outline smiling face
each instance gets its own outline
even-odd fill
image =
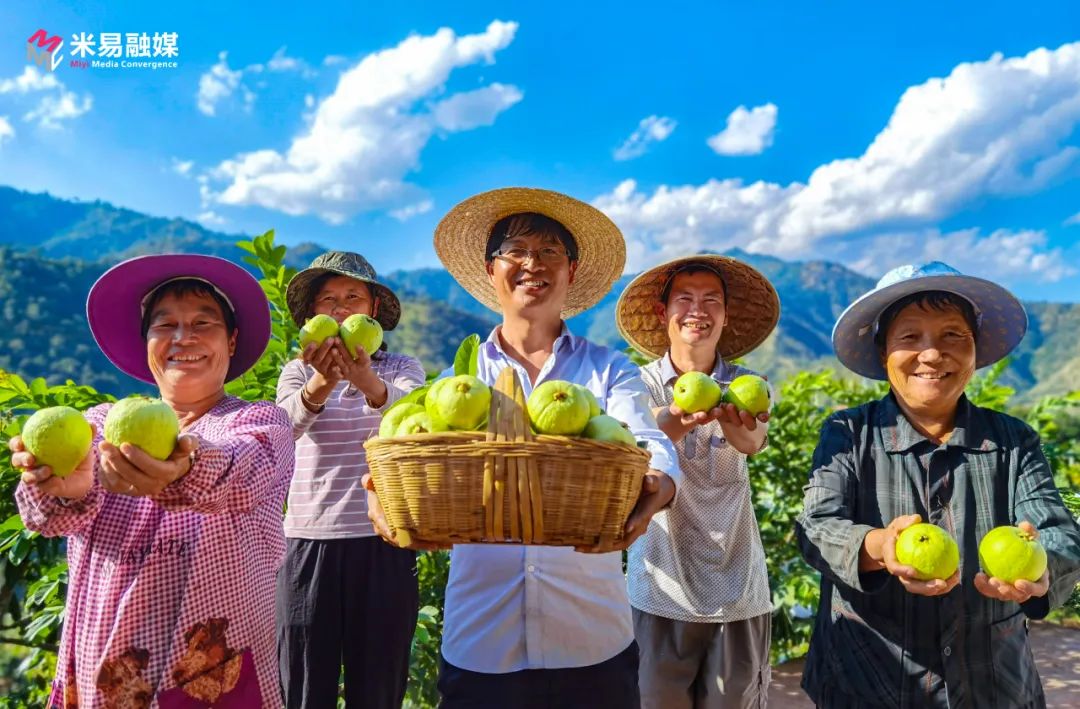
[[[222,390],[232,357],[235,352],[238,331],[234,327],[230,333],[221,305],[208,293],[186,292],[181,294],[167,293],[152,303],[146,333],[148,361],[151,371],[164,399],[171,401],[200,400]]]
[[[888,324],[883,343],[882,358],[892,390],[906,411],[914,415],[934,418],[951,417],[964,390],[975,370],[976,354],[975,334],[972,325],[959,307],[949,304],[935,308],[927,303],[914,302],[902,308]]]
[[[578,261],[571,261],[561,241],[554,234],[533,233],[510,236],[500,244],[500,249],[505,252],[514,249],[524,249],[533,251],[521,262],[509,257],[498,256],[487,262],[487,272],[504,314],[559,319],[566,302],[569,285],[573,282]],[[540,251],[550,249],[559,252],[546,251],[549,258],[540,258]]]
[[[312,315],[323,314],[331,316],[340,324],[350,315],[359,314],[374,316],[377,311],[378,299],[373,297],[370,289],[366,283],[347,276],[332,276],[323,281],[312,302]]]
[[[720,277],[712,270],[702,269],[676,274],[669,284],[667,301],[655,304],[657,315],[665,323],[669,340],[673,348],[686,347],[715,351],[727,321],[724,286]]]

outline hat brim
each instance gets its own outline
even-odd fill
[[[578,264],[561,314],[564,319],[580,313],[599,302],[610,290],[624,269],[626,254],[625,240],[617,226],[601,211],[586,203],[557,192],[532,188],[503,188],[476,195],[459,203],[442,219],[435,230],[434,245],[437,254],[444,266],[461,286],[482,304],[494,311],[501,312],[501,308],[487,273],[485,251],[492,228],[500,219],[517,213],[536,212],[560,222],[573,235],[578,251]]]
[[[671,347],[666,325],[656,313],[655,307],[670,276],[678,267],[698,263],[721,272],[725,281],[727,321],[717,345],[717,351],[724,360],[732,359],[747,354],[765,341],[777,325],[780,314],[780,302],[776,290],[760,271],[739,260],[719,255],[704,254],[675,259],[641,273],[623,291],[616,306],[616,323],[621,336],[638,351],[655,358],[661,357]]]
[[[109,269],[91,287],[87,301],[87,318],[92,335],[103,353],[119,370],[143,382],[156,384],[147,361],[147,343],[141,332],[141,300],[158,285],[168,280],[184,277],[198,278],[209,282],[224,294],[233,305],[238,337],[225,381],[230,381],[240,376],[254,365],[265,351],[271,334],[270,306],[258,281],[241,267],[223,258],[190,254],[162,254],[136,257],[125,261]]]
[[[379,305],[375,318],[385,331],[393,330],[400,321],[401,311],[400,300],[390,288],[381,283],[344,270],[322,267],[311,267],[303,270],[296,274],[286,288],[286,301],[294,322],[301,328],[306,320],[316,293],[312,292],[315,281],[322,276],[330,274],[348,277],[366,284],[374,290],[373,295],[379,299]]]
[[[1026,312],[1019,300],[1005,288],[993,282],[967,275],[934,275],[901,281],[863,295],[850,305],[839,317],[833,330],[832,341],[834,351],[843,365],[852,371],[870,379],[887,380],[887,375],[874,340],[874,326],[880,316],[890,305],[911,294],[930,291],[944,291],[966,298],[982,313],[976,343],[976,369],[988,366],[1004,358],[1019,344],[1027,330],[1028,321]]]

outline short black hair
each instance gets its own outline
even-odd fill
[[[923,309],[940,311],[944,311],[952,308],[959,311],[974,334],[976,342],[978,338],[978,319],[971,301],[954,293],[943,291],[923,291],[910,294],[896,301],[886,308],[878,319],[878,326],[875,335],[875,343],[880,349],[884,349],[886,335],[891,324],[900,312],[910,305],[917,304]]]
[[[146,304],[142,315],[141,330],[142,338],[146,339],[155,307],[167,294],[179,298],[188,295],[209,296],[217,303],[223,315],[227,332],[231,335],[236,327],[235,313],[224,298],[212,287],[204,281],[193,278],[172,281],[153,291]]]
[[[686,274],[709,273],[718,277],[721,283],[724,303],[726,309],[728,299],[727,292],[728,290],[726,280],[722,272],[718,269],[708,264],[697,262],[691,262],[677,267],[669,274],[660,294],[659,301],[666,306],[670,297],[675,278],[679,275]]]
[[[493,260],[493,253],[508,238],[532,234],[549,235],[558,239],[567,251],[570,261],[576,261],[579,257],[576,241],[571,233],[561,222],[542,214],[534,212],[523,212],[506,216],[495,223],[490,232],[484,254],[485,262]]]

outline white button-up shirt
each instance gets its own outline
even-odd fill
[[[505,673],[526,669],[550,669],[588,666],[608,660],[629,646],[633,639],[632,617],[619,552],[600,554],[579,553],[568,547],[475,544],[454,546],[446,592],[442,653],[448,663],[473,672]],[[650,467],[666,473],[679,485],[680,473],[673,445],[657,427],[638,368],[624,354],[571,335],[565,325],[534,386],[522,365],[503,352],[496,328],[478,350],[478,377],[492,386],[505,366],[515,367],[527,397],[535,386],[549,380],[563,380],[583,385],[591,391],[608,414],[627,424],[637,440],[644,441],[652,455]]]

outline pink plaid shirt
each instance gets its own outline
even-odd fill
[[[64,501],[21,483],[15,495],[26,526],[48,536],[68,536],[69,582],[66,618],[62,634],[51,706],[71,707],[192,709],[209,707],[243,709],[279,705],[274,624],[274,578],[285,552],[281,513],[294,462],[292,424],[283,410],[268,402],[250,403],[227,396],[186,430],[202,440],[193,470],[153,498],[108,494],[97,480],[82,500]],[[88,410],[85,417],[101,431],[110,403]]]

